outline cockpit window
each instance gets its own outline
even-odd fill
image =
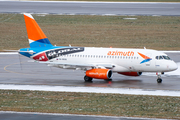
[[[167,60],[171,60],[170,57],[166,56],[163,56],[163,58]]]
[[[170,57],[162,55],[163,56],[156,56],[155,58],[158,60],[162,60],[163,59],[167,60],[171,60]]]
[[[163,59],[163,57],[161,56],[159,56],[159,59]]]

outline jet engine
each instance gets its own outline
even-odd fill
[[[112,75],[112,71],[108,69],[91,69],[86,71],[86,76],[91,77],[89,78],[103,79],[111,79]]]
[[[143,73],[141,72],[118,72],[118,74],[120,74],[128,76],[139,76]]]

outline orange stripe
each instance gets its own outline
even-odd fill
[[[34,41],[36,41],[41,39],[48,38],[46,36],[41,29],[34,19],[31,18],[25,15],[24,16],[25,21],[28,37],[28,39],[30,39]]]
[[[151,58],[144,55],[138,52],[138,53],[142,58],[147,59],[151,59]]]

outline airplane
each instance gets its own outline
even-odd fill
[[[144,72],[155,72],[157,75],[157,84],[162,82],[161,74],[164,74],[164,72],[174,71],[178,68],[176,63],[168,57],[165,53],[158,51],[144,48],[144,49],[120,48],[109,48],[87,47],[72,47],[71,45],[67,46],[53,46],[50,42],[37,23],[31,14],[25,13],[24,12],[24,16],[27,32],[30,48],[22,48],[17,51],[22,55],[31,58],[40,63],[44,63],[50,66],[66,69],[83,70],[86,72],[84,78],[85,82],[92,82],[93,78],[97,79],[112,80],[113,73],[116,73],[128,76],[140,76]]]

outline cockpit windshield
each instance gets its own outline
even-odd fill
[[[163,59],[167,60],[171,60],[170,57],[163,55],[161,56],[156,56],[155,58],[158,60],[162,60]]]

